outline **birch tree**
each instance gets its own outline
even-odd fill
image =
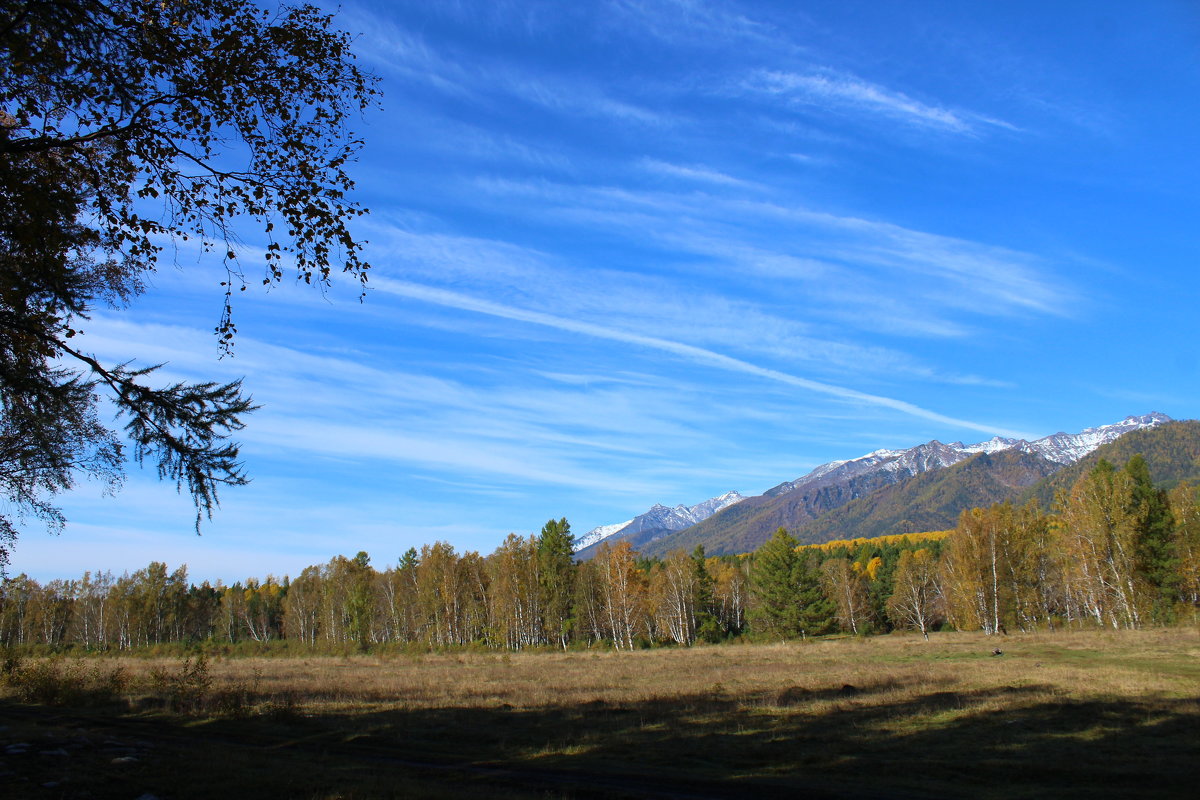
[[[939,617],[941,594],[938,579],[938,565],[930,550],[922,548],[915,551],[904,550],[900,554],[895,576],[894,590],[887,602],[887,613],[896,626],[919,630],[925,639],[929,638],[928,631]]]

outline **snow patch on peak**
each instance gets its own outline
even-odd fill
[[[577,538],[574,545],[576,551],[595,544],[615,534],[632,523],[632,519],[621,523],[599,526]]]
[[[991,439],[984,442],[968,445],[964,445],[959,441],[950,446],[955,447],[963,452],[973,454],[981,452],[989,454],[1015,448],[1022,440],[996,436]]]
[[[808,474],[808,477],[819,477],[833,470],[848,462],[845,460],[837,460],[817,467]]]
[[[658,502],[644,513],[628,521],[614,525],[599,526],[576,540],[576,552],[619,534],[631,534],[649,530],[665,530],[672,531],[681,530],[704,520],[721,510],[745,499],[738,491],[731,491],[692,506],[678,505],[672,509]]]
[[[1063,464],[1074,463],[1102,445],[1106,444],[1133,430],[1152,428],[1173,420],[1166,415],[1156,412],[1150,414],[1128,417],[1119,422],[1088,428],[1077,434],[1056,433],[1029,443],[1033,451],[1052,461]]]
[[[702,502],[686,509],[687,516],[694,518],[696,522],[702,521],[717,512],[744,499],[743,495],[736,491],[730,491],[716,497]],[[682,505],[677,509],[683,509]]]
[[[1074,463],[1099,447],[1130,431],[1155,427],[1173,420],[1167,415],[1153,412],[1145,415],[1130,416],[1118,422],[1085,429],[1077,434],[1058,433],[1031,441],[996,436],[984,442],[964,445],[960,440],[947,445],[935,440],[905,450],[879,449],[855,459],[834,461],[818,466],[799,479],[781,484],[766,492],[765,496],[772,497],[799,489],[830,486],[872,473],[891,473],[897,480],[926,471],[945,468],[978,454],[992,454],[1013,449],[1037,455],[1060,464]],[[695,525],[727,507],[746,498],[734,490],[692,506],[677,505],[673,509],[658,503],[646,512],[626,522],[598,527],[578,538],[575,545],[577,551],[619,534],[633,534],[645,531],[676,531]]]
[[[815,485],[824,485],[879,470],[902,476],[947,467],[980,453],[992,454],[1012,449],[1036,454],[1060,464],[1072,464],[1099,447],[1130,431],[1153,427],[1173,420],[1169,416],[1156,412],[1144,415],[1130,416],[1119,422],[1086,429],[1077,434],[1057,433],[1031,442],[998,436],[983,442],[965,445],[961,442],[944,444],[936,440],[904,450],[880,449],[854,459],[832,462],[817,467],[802,478],[774,487],[765,494],[773,496]]]

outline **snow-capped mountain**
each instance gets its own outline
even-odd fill
[[[944,444],[936,440],[904,450],[881,449],[855,459],[831,462],[816,468],[802,478],[781,484],[767,491],[764,495],[772,497],[804,488],[835,483],[880,470],[908,476],[934,469],[945,468],[981,452],[992,453],[1013,449],[1034,453],[1060,464],[1071,464],[1103,445],[1130,431],[1153,427],[1173,420],[1166,415],[1154,412],[1145,415],[1128,417],[1120,422],[1086,429],[1077,434],[1057,433],[1032,441],[997,436],[987,441],[968,445],[958,442]]]
[[[633,522],[632,519],[624,522],[608,525],[599,526],[580,536],[575,541],[575,548],[577,551],[589,547],[618,532]]]
[[[577,552],[589,547],[617,534],[631,535],[645,531],[677,531],[699,523],[713,514],[745,498],[736,491],[731,491],[692,506],[678,505],[672,508],[657,503],[643,514],[625,522],[612,525],[599,526],[578,538],[575,545]]]
[[[694,519],[698,522],[727,507],[744,499],[744,496],[736,491],[731,491],[685,509],[681,506],[676,506],[675,512],[681,517]]]
[[[1079,460],[1099,447],[1110,442],[1131,431],[1155,427],[1173,420],[1168,416],[1154,411],[1145,415],[1128,417],[1120,422],[1086,429],[1077,434],[1067,434],[1061,432],[1027,443],[1031,452],[1035,452],[1052,461],[1063,464],[1070,464]]]
[[[593,553],[584,549],[605,540],[628,541],[641,552],[659,556],[673,549],[690,550],[701,543],[712,553],[751,551],[781,526],[792,530],[857,499],[926,472],[947,468],[980,454],[990,455],[1007,451],[1024,452],[1063,466],[1075,463],[1089,453],[1131,431],[1156,427],[1173,420],[1164,414],[1151,413],[1069,434],[1061,432],[1031,441],[1000,437],[973,444],[930,442],[903,450],[881,449],[854,459],[826,463],[796,480],[782,483],[761,495],[746,498],[734,491],[692,507],[657,505],[629,522],[597,528],[580,538],[576,552],[586,559]]]

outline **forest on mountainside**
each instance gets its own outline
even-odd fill
[[[1129,432],[1025,490],[1015,502],[1022,503],[1034,500],[1043,508],[1051,508],[1058,493],[1070,490],[1075,483],[1102,460],[1123,465],[1136,456],[1142,456],[1158,488],[1171,489],[1183,482],[1200,483],[1200,421],[1182,419],[1150,429]]]
[[[0,644],[95,650],[128,649],[174,643],[257,644],[321,650],[368,649],[393,645],[435,648],[474,646],[508,649],[609,646],[619,649],[735,638],[780,639],[835,633],[869,634],[905,628],[926,632],[946,626],[989,633],[1062,627],[1134,628],[1196,619],[1200,601],[1200,489],[1182,483],[1169,490],[1155,486],[1145,459],[1135,454],[1121,469],[1101,460],[1056,497],[1052,512],[1005,503],[963,511],[954,530],[943,536],[893,536],[803,547],[784,529],[751,555],[715,557],[677,551],[662,559],[643,558],[627,543],[604,545],[591,561],[575,562],[568,521],[551,519],[536,536],[510,535],[493,554],[459,553],[444,541],[407,551],[395,566],[375,570],[367,552],[309,567],[293,578],[250,579],[230,585],[190,584],[185,566],[170,572],[162,562],[123,576],[102,573],[41,584],[21,574],[0,584]]]
[[[1050,509],[1059,490],[1067,490],[1101,459],[1123,465],[1135,454],[1142,454],[1158,484],[1167,489],[1181,482],[1200,483],[1200,421],[1177,420],[1126,433],[1096,449],[1072,465],[1046,458],[1044,453],[1014,449],[979,453],[946,467],[923,470],[911,475],[884,468],[836,480],[825,477],[810,485],[783,484],[761,495],[746,498],[681,531],[643,533],[634,545],[646,556],[663,557],[675,549],[690,551],[700,544],[711,554],[733,554],[751,551],[763,544],[781,526],[802,543],[819,543],[848,536],[867,537],[953,527],[963,509],[989,506],[1006,500],[1021,506],[1033,498],[1043,509]]]
[[[806,542],[821,542],[836,538],[846,531],[854,531],[858,536],[873,537],[905,531],[938,529],[952,526],[963,508],[990,505],[1010,500],[1032,485],[1053,474],[1060,466],[1035,454],[1012,450],[991,454],[983,453],[941,470],[930,470],[853,500],[800,527],[796,537]]]

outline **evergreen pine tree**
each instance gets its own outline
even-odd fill
[[[800,555],[797,540],[781,527],[772,538],[755,552],[751,578],[751,590],[757,602],[750,612],[750,626],[758,633],[777,638],[798,637],[828,633],[835,626],[835,609],[821,588],[819,564],[816,554]]]
[[[537,543],[538,577],[541,595],[545,634],[548,640],[557,644],[565,649],[570,636],[575,572],[574,555],[574,539],[567,519],[550,520],[544,525]]]
[[[820,561],[816,553],[797,554],[793,575],[793,582],[797,605],[796,622],[801,637],[821,635],[832,632],[836,627],[836,605],[826,594],[821,584]]]
[[[800,631],[797,587],[795,581],[800,557],[795,549],[799,543],[781,526],[773,536],[755,552],[751,574],[751,592],[756,602],[749,612],[750,627],[759,634],[775,638],[785,638],[798,635]]]
[[[346,614],[348,618],[349,634],[362,650],[367,650],[371,641],[373,604],[372,586],[374,573],[370,566],[370,558],[367,552],[359,551],[354,558],[348,562],[349,574],[349,583],[346,601]]]
[[[1125,470],[1134,481],[1131,501],[1137,521],[1137,570],[1139,578],[1151,586],[1151,613],[1156,622],[1168,622],[1179,587],[1179,564],[1172,547],[1172,536],[1175,525],[1166,491],[1155,487],[1146,462],[1141,454],[1136,454],[1126,463]]]
[[[696,578],[696,638],[715,643],[723,637],[723,632],[716,614],[716,607],[714,593],[715,581],[707,567],[706,551],[703,544],[698,544],[693,552],[691,557]]]
[[[415,570],[418,564],[419,560],[417,551],[414,547],[410,547],[402,556],[398,563],[398,570]]]

